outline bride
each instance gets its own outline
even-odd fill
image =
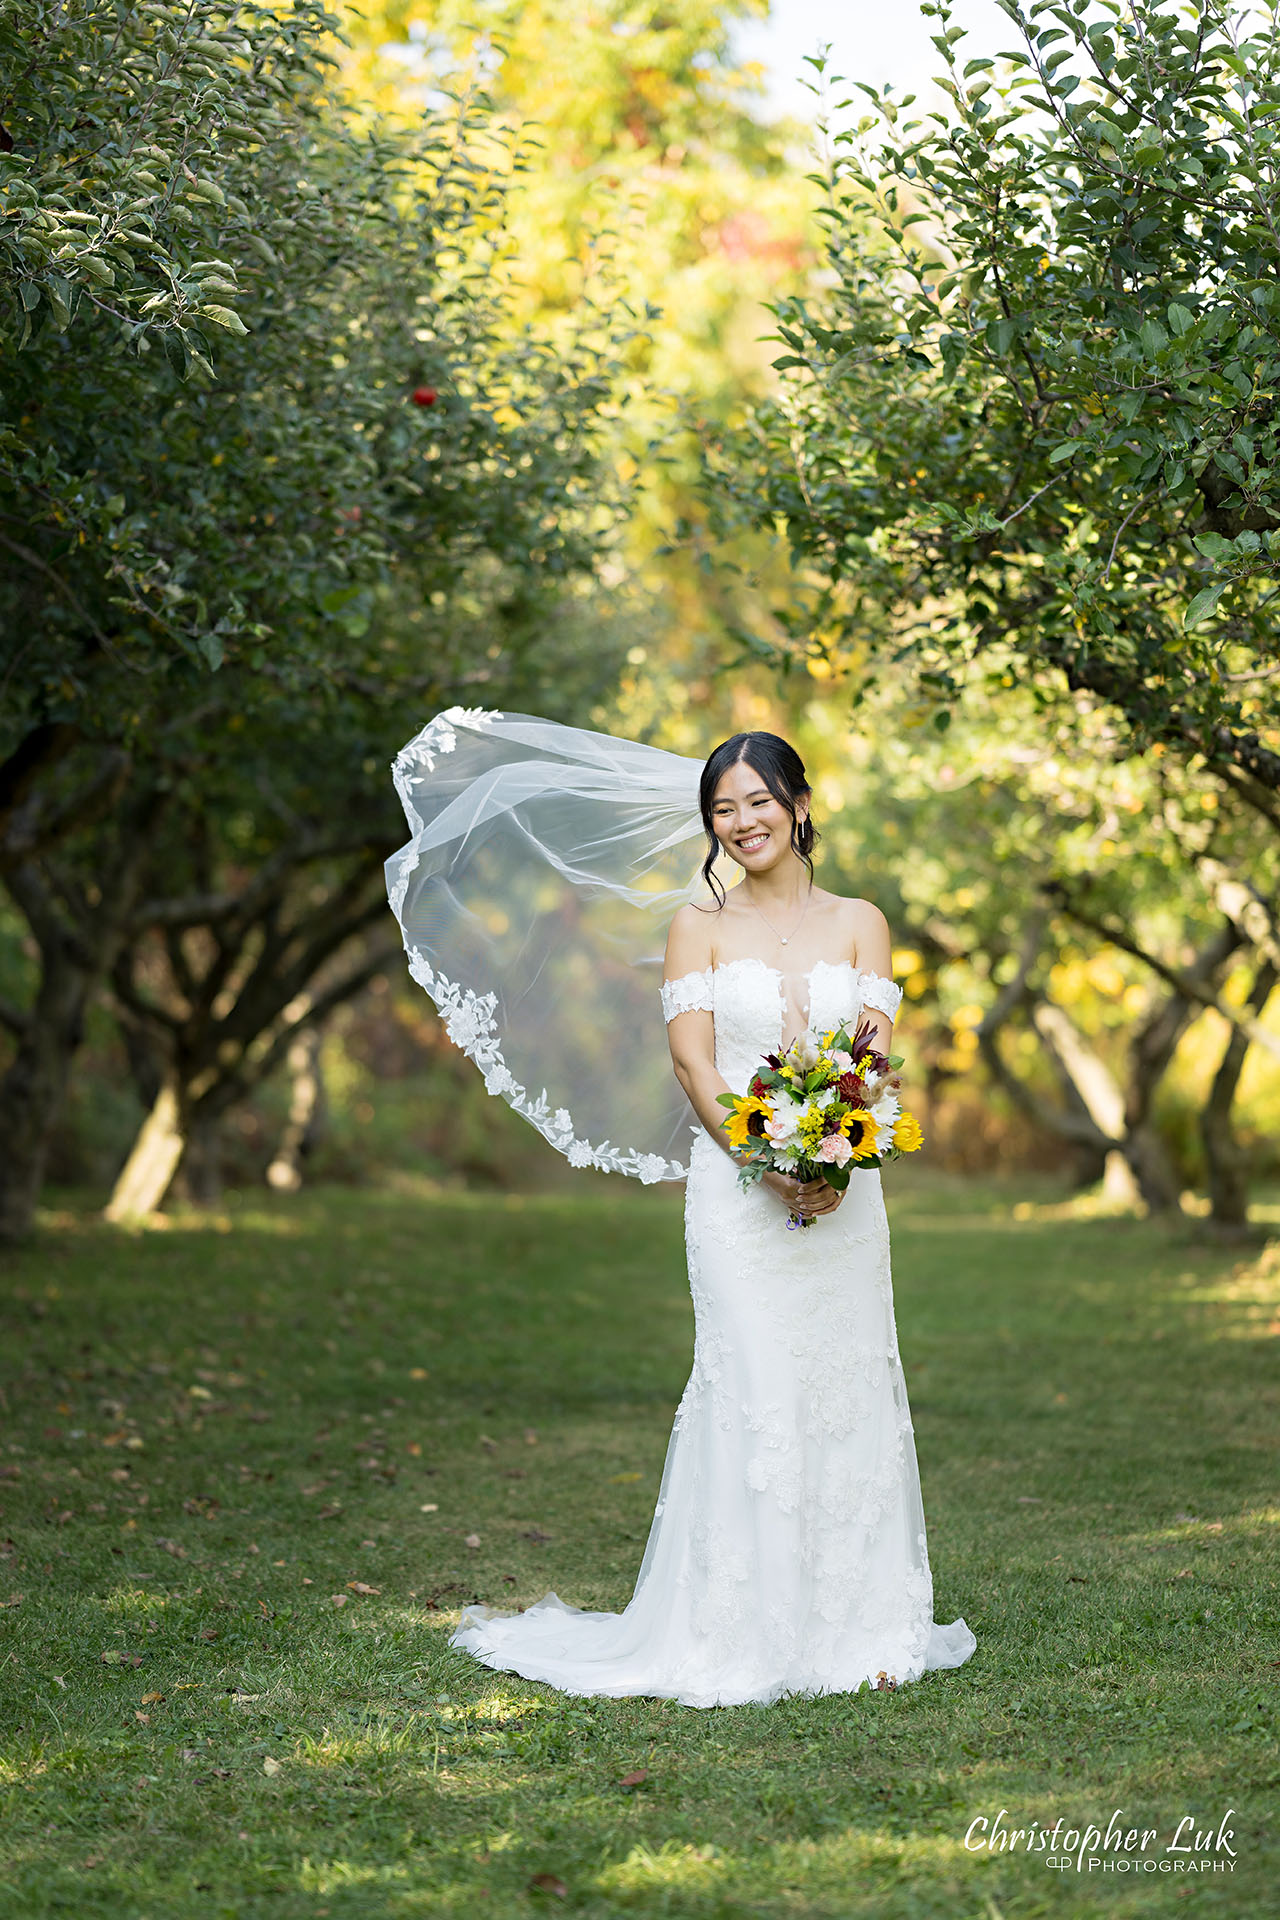
[[[745,1192],[722,1125],[724,1091],[742,1093],[765,1053],[777,1052],[806,1027],[822,1031],[865,1015],[885,1052],[901,992],[893,983],[885,915],[867,900],[846,899],[818,887],[807,778],[798,753],[770,732],[741,733],[717,747],[697,776],[696,805],[708,846],[697,897],[686,897],[670,919],[661,987],[671,1062],[698,1125],[693,1137],[685,1205],[688,1270],[696,1321],[693,1368],[674,1422],[654,1517],[632,1599],[621,1614],[580,1610],[551,1593],[519,1614],[474,1605],[465,1609],[450,1642],[490,1667],[586,1695],[667,1697],[697,1707],[771,1702],[788,1693],[854,1692],[909,1683],[933,1668],[959,1667],[977,1645],[964,1619],[936,1624],[912,1423],[896,1338],[888,1234],[878,1169],[855,1171],[844,1193],[770,1172]],[[461,810],[467,824],[442,857],[423,810],[439,753],[456,749],[459,712],[443,717],[455,747],[442,746],[429,727],[396,763],[409,823],[420,831],[387,869],[413,970],[487,1078],[575,1162],[670,1178],[671,1162],[589,1146],[585,1158],[568,1111],[531,1100],[512,1076],[501,1043],[516,1017],[496,994],[478,995],[434,968],[415,937],[427,920],[438,940],[440,898],[428,916],[405,907],[411,876],[443,874],[457,890],[459,845],[470,845],[476,817],[503,817],[494,797],[497,775],[511,775],[523,806],[521,845],[536,845],[576,900],[608,889],[648,907],[653,890],[623,888],[581,853],[630,834],[626,849],[679,845],[682,832],[657,832],[657,787],[664,806],[688,805],[692,762],[564,727],[529,721],[468,784],[460,767],[434,816],[458,834],[460,795],[486,795]],[[574,860],[563,849],[566,791],[591,808],[592,835],[576,830]],[[649,812],[622,818],[612,834],[598,832],[608,793],[633,805],[639,780]],[[530,787],[563,836],[556,851],[530,831]],[[531,766],[530,741],[556,761],[555,778],[541,783]],[[514,948],[497,970],[514,1008],[526,989],[514,983]],[[616,977],[616,911],[607,926]]]

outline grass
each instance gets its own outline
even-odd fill
[[[1264,1912],[1280,1866],[1268,1823],[1280,1777],[1276,1740],[1276,1258],[1223,1251],[1135,1221],[1080,1218],[985,1189],[891,1181],[897,1311],[922,1473],[939,1619],[966,1616],[980,1644],[968,1666],[901,1689],[708,1712],[649,1700],[584,1701],[484,1669],[445,1645],[458,1605],[477,1597],[514,1607],[552,1588],[580,1605],[621,1608],[636,1575],[692,1336],[677,1205],[670,1193],[606,1188],[547,1198],[321,1191],[177,1219],[168,1231],[124,1236],[69,1205],[3,1273],[4,1436],[0,1444],[0,1913],[161,1920],[161,1916],[673,1915],[1026,1917]],[[1159,1860],[1184,1814],[1214,1833],[1228,1807],[1236,1854],[1232,1873],[1056,1871],[1035,1854],[965,1850],[969,1822],[1005,1809],[1008,1827],[1123,1823],[1159,1834],[1144,1857]]]

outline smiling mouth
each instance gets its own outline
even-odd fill
[[[738,841],[740,850],[747,851],[753,850],[767,843],[770,837],[766,832]]]

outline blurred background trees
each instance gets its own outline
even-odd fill
[[[1162,1213],[1190,1205],[1239,1230],[1253,1180],[1278,1172],[1276,659],[1269,614],[1280,503],[1274,456],[1276,36],[1239,45],[1217,0],[1188,24],[1147,5],[1011,6],[1006,62],[969,61],[945,6],[933,7],[948,113],[832,84],[826,134],[767,123],[732,47],[740,7],[433,0],[190,9],[167,0],[0,0],[0,316],[7,366],[0,423],[0,871],[0,1234],[24,1233],[45,1179],[95,1188],[120,1219],[154,1211],[172,1186],[212,1202],[222,1180],[326,1178],[546,1178],[549,1155],[453,1055],[390,942],[380,863],[402,836],[387,761],[434,711],[457,700],[569,717],[697,754],[740,725],[792,733],[813,775],[828,883],[877,898],[896,928],[907,1046],[928,1095],[934,1164],[1041,1175]]]

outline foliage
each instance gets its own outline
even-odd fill
[[[53,152],[69,209],[123,286],[95,292],[86,254],[67,243],[62,304],[42,296],[7,381],[0,478],[10,711],[136,742],[159,707],[203,696],[209,670],[233,659],[283,685],[332,676],[349,634],[367,627],[375,593],[391,580],[422,609],[439,609],[457,594],[500,602],[519,574],[562,579],[589,563],[599,486],[588,444],[591,418],[607,388],[598,352],[581,337],[552,349],[510,327],[484,273],[502,217],[502,192],[473,148],[487,139],[486,106],[477,96],[443,105],[411,134],[358,123],[325,93],[327,11],[245,8],[227,16],[183,6],[116,7],[85,0],[78,9],[47,8],[30,58],[9,89],[9,192],[31,194],[33,155]],[[165,235],[164,247],[130,268],[110,223],[124,218]],[[39,208],[19,226],[31,275],[42,241]],[[103,15],[117,27],[109,60]],[[219,80],[196,81],[216,59]]]
[[[680,9],[612,0],[585,12],[572,0],[377,0],[344,11],[352,48],[341,57],[355,99],[408,116],[430,104],[442,87],[479,76],[526,160],[508,198],[509,251],[501,264],[516,310],[543,331],[569,326],[584,299],[634,312],[638,326],[617,369],[614,460],[629,484],[628,521],[619,545],[609,617],[628,639],[623,698],[600,716],[602,723],[636,734],[683,713],[692,739],[706,677],[727,653],[723,638],[761,619],[762,581],[781,593],[785,571],[758,536],[747,534],[715,564],[699,480],[696,422],[721,422],[769,386],[766,303],[797,285],[817,253],[809,190],[793,161],[802,129],[764,124],[756,111],[756,76],[733,63],[730,29],[735,19],[759,11],[757,0],[695,0]]]
[[[790,625],[786,651],[861,665],[882,651],[909,652],[940,725],[946,725],[958,664],[1007,647],[1027,683],[1087,690],[1112,704],[1137,749],[1154,742],[1211,767],[1275,822],[1280,770],[1273,630],[1280,550],[1278,194],[1280,35],[1272,8],[1237,17],[1219,0],[1173,11],[1152,0],[1000,0],[1024,45],[995,59],[967,59],[948,4],[932,5],[950,109],[924,114],[886,89],[856,125],[836,133],[823,176],[831,289],[777,304],[784,388],[714,460],[737,512],[786,534],[815,591]]]
[[[120,1236],[68,1208],[53,1238],[9,1269],[0,1335],[8,1418],[0,1595],[8,1638],[0,1777],[6,1906],[13,1915],[205,1914],[214,1905],[300,1916],[545,1910],[533,1876],[553,1874],[587,1916],[804,1911],[853,1917],[970,1911],[989,1899],[1011,1917],[1043,1906],[1044,1858],[964,1851],[967,1824],[1007,1805],[1010,1826],[1110,1809],[1122,1750],[1126,1805],[1167,1840],[1186,1811],[1186,1777],[1230,1780],[1236,1838],[1233,1902],[1263,1911],[1277,1863],[1269,1832],[1272,1501],[1265,1324],[1275,1310],[1276,1268],[1177,1243],[1147,1225],[1083,1220],[1027,1204],[1015,1218],[1004,1192],[925,1183],[888,1175],[901,1339],[920,1452],[939,1618],[965,1613],[981,1643],[971,1667],[901,1689],[706,1712],[647,1700],[583,1700],[483,1668],[443,1644],[457,1607],[477,1597],[510,1608],[554,1588],[575,1604],[618,1609],[632,1590],[690,1348],[677,1207],[659,1194],[499,1198],[324,1194],[176,1217],[167,1233]],[[1058,1905],[1071,1914],[1097,1910],[1085,1876],[1065,1875]]]

